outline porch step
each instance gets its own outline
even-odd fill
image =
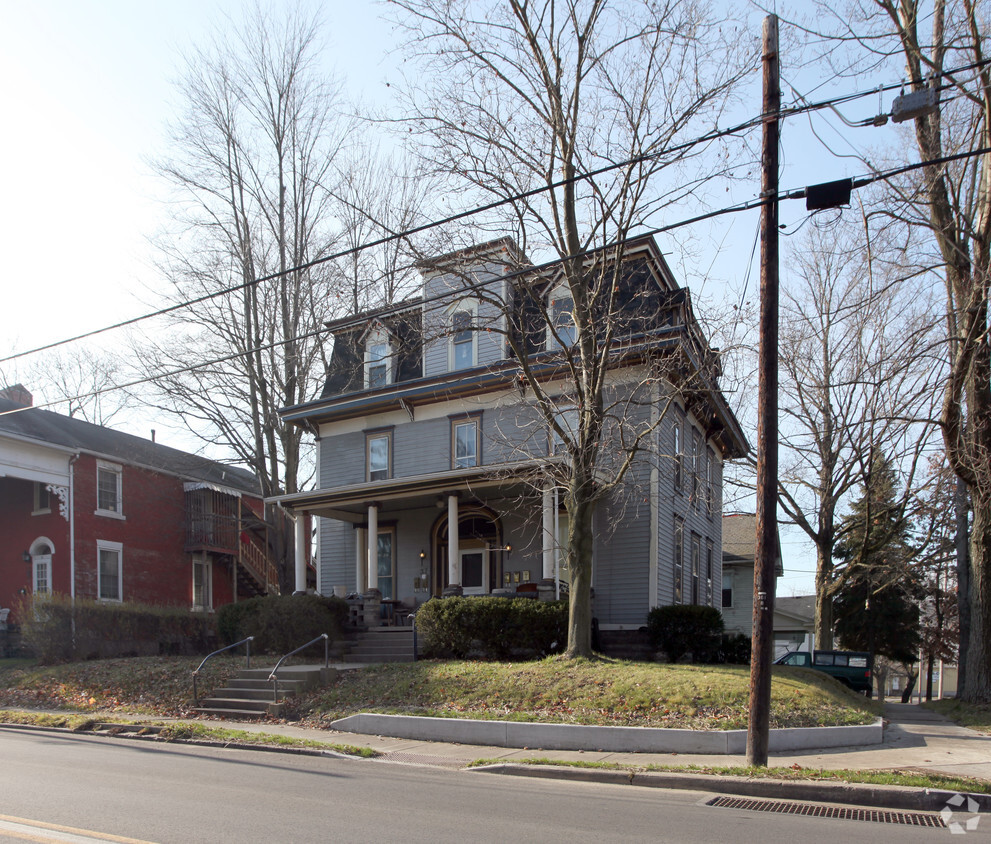
[[[270,677],[274,666],[264,668],[246,669],[230,680],[227,687],[215,690],[210,696],[202,699],[194,711],[210,717],[246,720],[262,718],[267,715],[278,717],[284,707],[285,699],[307,689],[332,682],[337,676],[337,669],[309,666],[282,666],[279,671],[278,684],[279,692],[277,701]]]
[[[346,663],[375,663],[408,662],[414,661],[413,650],[414,637],[412,628],[373,628],[358,634],[350,650],[344,657]]]

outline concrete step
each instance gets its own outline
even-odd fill
[[[193,708],[193,712],[215,719],[252,720],[257,720],[265,717],[268,713],[261,711],[218,708],[202,706]]]
[[[232,687],[216,689],[212,692],[211,698],[243,700],[273,701],[273,686],[270,682],[263,688],[244,688]],[[279,682],[279,693],[280,699],[293,695],[296,691],[287,689]]]
[[[220,697],[212,695],[200,701],[201,706],[221,710],[230,710],[253,711],[263,714],[268,713],[271,707],[280,706],[271,700],[256,700],[252,699]]]
[[[344,659],[345,663],[371,663],[375,664],[412,662],[414,661],[412,651],[362,654],[358,653],[352,653],[345,655]]]
[[[243,691],[258,691],[271,693],[273,686],[272,681],[268,679],[262,680],[246,680],[239,678],[233,678],[228,681],[228,688]],[[296,694],[307,686],[302,680],[296,680],[284,677],[280,671],[279,684],[280,690],[285,690],[289,694]]]

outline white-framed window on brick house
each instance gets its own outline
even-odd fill
[[[122,501],[122,466],[104,461],[97,461],[97,507],[95,513],[99,515],[123,518]]]
[[[701,537],[693,532],[692,536],[691,557],[691,604],[701,604]]]
[[[98,576],[97,595],[100,600],[119,602],[123,600],[122,587],[122,543],[97,540],[97,572]]]
[[[481,465],[481,419],[475,415],[467,418],[463,417],[451,419],[451,443],[452,469],[459,469],[475,467]]]
[[[449,371],[456,371],[474,367],[477,363],[477,303],[470,300],[464,300],[457,303],[450,309],[449,348]]]
[[[683,604],[684,592],[684,520],[676,515],[674,521],[673,554],[673,604]]]
[[[212,562],[209,556],[205,554],[195,554],[192,559],[192,610],[203,612],[212,611]]]
[[[548,311],[549,321],[546,346],[548,350],[553,350],[573,346],[576,340],[577,332],[574,317],[574,302],[572,294],[568,285],[564,282],[553,289],[548,300]]]
[[[32,584],[34,596],[50,594],[52,590],[52,563],[53,549],[47,537],[40,537],[32,543],[30,553],[32,561]]]
[[[682,427],[680,421],[674,421],[673,430],[672,436],[673,440],[674,474],[674,487],[677,492],[682,492],[683,488],[683,462]]]
[[[42,515],[51,513],[50,491],[46,484],[38,482],[34,482],[33,487],[33,504],[32,515]]]
[[[389,385],[393,382],[392,371],[392,362],[393,356],[390,338],[386,331],[380,328],[376,328],[369,333],[365,341],[364,364],[364,385],[367,390]]]
[[[385,480],[391,477],[392,430],[366,433],[366,451],[367,481],[373,481]]]

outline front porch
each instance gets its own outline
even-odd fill
[[[319,592],[381,601],[380,621],[387,624],[431,597],[450,595],[544,595],[557,596],[564,573],[563,549],[568,527],[567,514],[552,483],[539,475],[532,461],[496,472],[477,469],[453,471],[281,497],[278,502],[298,519],[305,513],[321,516]]]

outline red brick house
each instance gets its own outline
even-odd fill
[[[189,607],[193,611],[207,611],[237,599],[278,591],[278,573],[268,549],[268,535],[258,483],[251,473],[138,437],[31,406],[31,395],[21,386],[0,391],[0,608],[14,608],[32,594],[59,593],[81,598]]]

